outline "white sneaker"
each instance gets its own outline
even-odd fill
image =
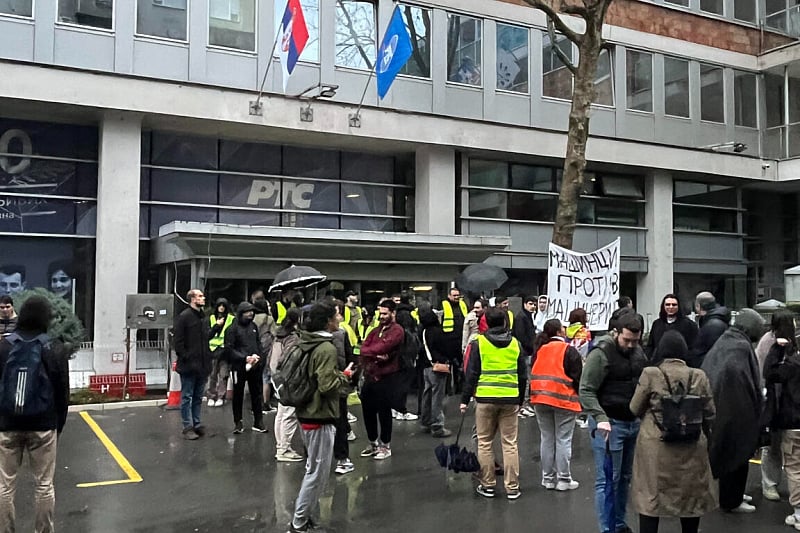
[[[210,407],[214,407],[215,405],[215,400],[211,399],[208,399],[207,406]]]
[[[772,501],[780,501],[780,495],[777,490],[777,488],[773,486],[770,486],[762,490],[762,494],[765,499]]]
[[[214,407],[222,407],[224,403],[224,400],[222,399],[217,399],[214,403]],[[210,406],[210,403],[209,404]]]
[[[348,434],[347,436],[347,440],[351,442],[356,440],[357,438],[356,434],[351,430]]]
[[[795,514],[790,514],[792,515],[787,516],[784,523],[788,526],[794,527],[795,529],[800,531],[800,516],[799,516]]]
[[[335,469],[335,474],[343,475],[354,471],[354,465],[349,459],[337,461],[337,465]]]
[[[419,415],[409,412],[408,412],[403,415],[402,414],[402,419],[406,421],[414,421],[419,419]]]
[[[549,490],[553,490],[557,487],[555,482],[546,481],[542,481],[541,485],[546,489]]]
[[[376,460],[383,460],[388,458],[392,456],[391,448],[387,445],[380,445],[377,452],[373,458]]]
[[[750,503],[754,500],[753,499],[752,496],[745,494],[742,495],[743,502]]]
[[[280,462],[299,462],[303,461],[304,457],[292,450],[287,450],[286,452],[280,453],[276,455],[276,460]]]
[[[402,416],[402,414],[397,411],[393,409],[391,409],[392,418],[400,420]]]
[[[352,424],[357,422],[358,418],[354,415],[352,413],[348,412],[347,415],[347,421]]]
[[[730,510],[731,513],[744,514],[754,513],[756,511],[756,507],[748,503],[743,501],[739,506],[735,508]]]
[[[568,481],[559,481],[554,489],[557,491],[568,491],[577,489],[579,486],[579,482],[574,480]]]

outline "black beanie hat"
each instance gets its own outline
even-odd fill
[[[667,358],[675,358],[685,360],[687,357],[689,352],[688,347],[682,335],[673,329],[664,333],[658,344],[656,351],[660,360]]]

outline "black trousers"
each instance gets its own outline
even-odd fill
[[[335,424],[335,435],[333,452],[334,458],[337,461],[349,458],[349,444],[347,438],[351,428],[347,420],[347,397],[339,397],[339,416]]]
[[[659,517],[640,515],[640,524],[639,533],[657,533],[659,525]],[[680,520],[682,533],[698,533],[700,519],[699,517],[681,517]]]
[[[396,403],[393,408],[397,411],[404,414],[408,412],[407,405],[407,397],[413,385],[414,381],[417,377],[417,372],[416,367],[414,368],[404,369],[399,371],[397,375],[396,388]]]
[[[262,372],[261,367],[256,367],[247,372],[242,369],[231,372],[234,377],[233,390],[233,412],[234,422],[241,422],[243,415],[244,387],[247,383],[251,401],[251,406],[253,413],[254,425],[263,426],[262,401]]]
[[[724,510],[730,510],[736,508],[742,503],[748,475],[749,462],[745,462],[743,465],[731,472],[720,475],[719,480],[719,498],[720,508]]]
[[[396,403],[396,385],[398,374],[394,373],[375,382],[367,378],[362,387],[361,392],[362,412],[369,442],[376,442],[380,436],[380,441],[385,444],[390,444],[392,435],[392,415],[391,410]],[[378,429],[378,424],[380,424],[380,435]]]

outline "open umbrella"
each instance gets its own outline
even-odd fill
[[[300,266],[292,265],[292,266],[279,272],[275,277],[268,291],[295,289],[308,287],[321,282],[327,279],[327,277],[314,268],[307,266]]]
[[[508,276],[502,268],[494,265],[483,263],[477,263],[467,267],[456,277],[456,285],[463,291],[474,293],[479,293],[497,289],[501,286],[508,280]]]

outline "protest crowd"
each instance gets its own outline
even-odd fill
[[[593,326],[585,309],[578,307],[557,315],[547,294],[521,297],[522,308],[514,314],[505,296],[467,300],[454,283],[442,302],[415,301],[405,292],[380,300],[375,309],[363,309],[354,290],[337,299],[332,293],[306,304],[301,291],[285,289],[269,301],[262,290],[235,306],[220,297],[206,312],[204,292],[194,289],[186,295],[190,306],[176,318],[173,343],[182,384],[181,414],[184,439],[203,439],[202,409],[224,406],[227,379],[233,380],[231,432],[245,432],[244,388],[249,390],[252,432],[274,431],[276,461],[305,463],[305,474],[297,496],[289,532],[318,530],[318,501],[332,472],[342,477],[354,471],[353,454],[383,462],[392,458],[392,426],[398,422],[412,422],[437,440],[452,436],[455,424],[444,415],[447,396],[456,396],[461,414],[474,412],[473,477],[476,494],[486,498],[520,499],[518,432],[520,419],[534,420],[540,431],[541,491],[571,491],[580,487],[570,468],[574,431],[588,431],[595,465],[593,487],[598,531],[628,533],[637,520],[640,533],[657,532],[660,517],[680,518],[682,532],[698,532],[702,516],[717,509],[730,513],[757,512],[745,490],[750,459],[761,453],[763,498],[779,502],[778,485],[784,473],[788,481],[790,511],[784,523],[800,531],[800,363],[792,313],[778,310],[767,329],[764,319],[752,309],[740,309],[735,317],[708,292],[701,292],[685,308],[674,294],[664,295],[656,320],[646,325],[629,297],[619,297],[603,329]],[[360,403],[366,436],[356,435],[348,406]],[[503,453],[496,458],[492,446],[497,436]],[[418,401],[408,401],[414,389]],[[268,429],[267,414],[275,415]],[[365,443],[352,450],[355,440]]]

